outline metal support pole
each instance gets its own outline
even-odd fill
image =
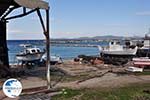
[[[46,37],[46,44],[47,58],[46,64],[47,70],[47,86],[49,90],[51,88],[51,84],[50,79],[51,81],[50,76],[50,37],[49,32],[50,34],[49,27],[49,10],[50,9],[46,10],[46,24],[47,28]]]

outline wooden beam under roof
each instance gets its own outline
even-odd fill
[[[7,10],[10,6],[20,7],[19,6],[18,4],[13,1],[15,0],[0,0],[0,18]]]

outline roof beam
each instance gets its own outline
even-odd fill
[[[6,18],[5,19],[5,20],[9,20],[18,18],[23,17],[32,13],[38,10],[36,9],[38,8],[31,10],[22,14],[10,17]]]
[[[44,33],[45,37],[46,35],[46,30],[43,20],[40,10],[38,8],[37,13],[38,15],[43,29]]]
[[[15,8],[16,10],[16,7],[11,7],[13,8],[8,8],[8,12],[7,10],[0,18],[0,20],[4,20],[6,16],[10,14]]]

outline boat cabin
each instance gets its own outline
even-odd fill
[[[24,53],[25,54],[31,54],[40,53],[42,51],[38,48],[29,48],[25,50]]]
[[[144,47],[145,47],[149,48],[150,46],[150,40],[144,40]]]
[[[147,34],[145,34],[144,44],[144,47],[150,48],[150,28],[149,31]]]
[[[110,42],[109,43],[109,49],[108,47],[109,51],[118,51],[123,50],[123,46],[121,45],[119,41],[112,41]]]

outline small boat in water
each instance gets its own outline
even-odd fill
[[[40,61],[41,59],[41,58],[45,52],[41,51],[41,49],[36,47],[26,47],[28,48],[25,47],[24,51],[23,51],[16,55],[16,59],[19,61],[25,62],[29,62]]]
[[[133,48],[135,49],[131,48],[124,48],[123,45],[120,45],[120,42],[116,41],[112,41],[110,42],[108,47],[104,47],[98,46],[100,52],[102,57],[113,57],[111,56],[116,57],[131,57],[136,55],[138,47]]]

